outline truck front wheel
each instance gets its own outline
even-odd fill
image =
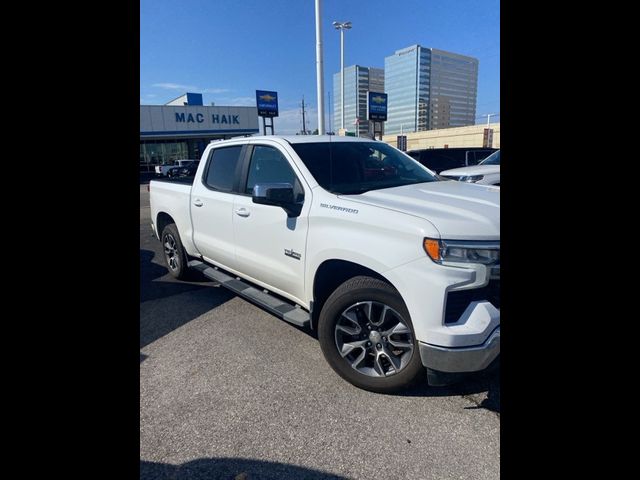
[[[382,280],[365,276],[359,276],[347,280],[330,295],[323,307],[319,317],[318,334],[321,348],[328,363],[340,376],[357,387],[372,391],[387,393],[403,389],[415,383],[424,373],[409,313],[399,293],[390,285]]]
[[[177,279],[183,279],[187,276],[188,268],[187,263],[188,263],[186,254],[182,244],[175,224],[172,223],[165,226],[162,232],[161,238],[165,261],[170,274]]]

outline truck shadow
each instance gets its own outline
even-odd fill
[[[155,253],[148,250],[140,250],[140,349],[196,318],[233,298],[234,294],[223,288],[211,288],[211,282],[193,271],[193,281],[187,282],[174,280],[168,273],[166,268],[152,262]],[[184,294],[190,294],[188,299],[174,299],[173,297]],[[145,359],[141,358],[140,363]]]
[[[340,480],[348,478],[321,471],[277,462],[239,458],[223,458],[204,458],[177,465],[144,461],[140,460],[140,480],[211,480],[215,479],[236,480],[274,480],[279,479]]]
[[[157,263],[153,262],[157,252],[140,248],[140,303],[153,300],[164,298],[178,294],[199,289],[210,286],[212,283],[198,272],[190,272],[190,276],[189,281],[183,281],[177,280],[170,276],[166,267]]]
[[[446,386],[439,386],[437,387],[428,385],[425,372],[424,379],[415,386],[391,395],[404,396],[427,397],[454,396],[462,396],[467,398],[477,405],[464,408],[471,409],[486,409],[500,414],[500,377],[499,364],[484,372],[472,373],[460,378],[456,383]],[[291,327],[305,334],[318,341],[317,331],[297,326],[292,324],[287,324]],[[484,393],[487,392],[487,397],[479,403],[476,403],[472,395]],[[269,312],[260,305],[254,304],[258,307],[269,313]]]
[[[435,387],[427,385],[426,381],[420,384],[401,392],[397,393],[398,396],[420,396],[429,397],[452,396],[460,396],[465,397],[476,405],[465,407],[465,409],[485,409],[496,413],[500,413],[500,374],[499,370],[469,374],[456,383],[447,386]],[[487,396],[482,401],[478,402],[473,396],[486,392]]]

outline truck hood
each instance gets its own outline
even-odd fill
[[[400,212],[423,218],[435,226],[443,239],[492,240],[500,240],[500,189],[496,187],[449,181],[438,181],[371,191],[358,195],[345,195],[340,197],[356,202]]]
[[[452,169],[440,172],[440,176],[446,176],[457,177],[464,176],[487,175],[496,173],[500,173],[500,165],[478,165],[476,166],[462,167],[460,168]]]

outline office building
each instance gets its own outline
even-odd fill
[[[388,119],[385,125],[385,134],[395,134],[464,126],[475,124],[477,94],[478,60],[475,58],[418,45],[414,45],[397,51],[392,55],[385,58],[384,83],[388,97]]]
[[[380,68],[366,67],[355,65],[344,68],[345,95],[344,128],[351,132],[356,132],[356,119],[360,120],[358,124],[360,136],[373,136],[373,123],[367,120],[367,91],[384,93],[384,70]],[[333,131],[337,133],[341,127],[341,75],[339,71],[333,75]]]

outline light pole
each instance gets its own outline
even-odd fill
[[[339,22],[335,21],[331,24],[338,30],[340,30],[341,37],[341,128],[344,129],[344,30],[352,29],[352,25],[350,21],[346,22]]]
[[[315,0],[315,16],[316,38],[316,63],[317,85],[317,97],[318,119],[318,135],[325,135],[324,104],[324,93],[323,70],[322,32],[321,31],[321,0]]]
[[[331,99],[331,92],[330,89],[327,93],[328,95],[328,100],[329,120],[329,127],[328,131],[331,132],[333,132],[333,120],[332,116]]]

